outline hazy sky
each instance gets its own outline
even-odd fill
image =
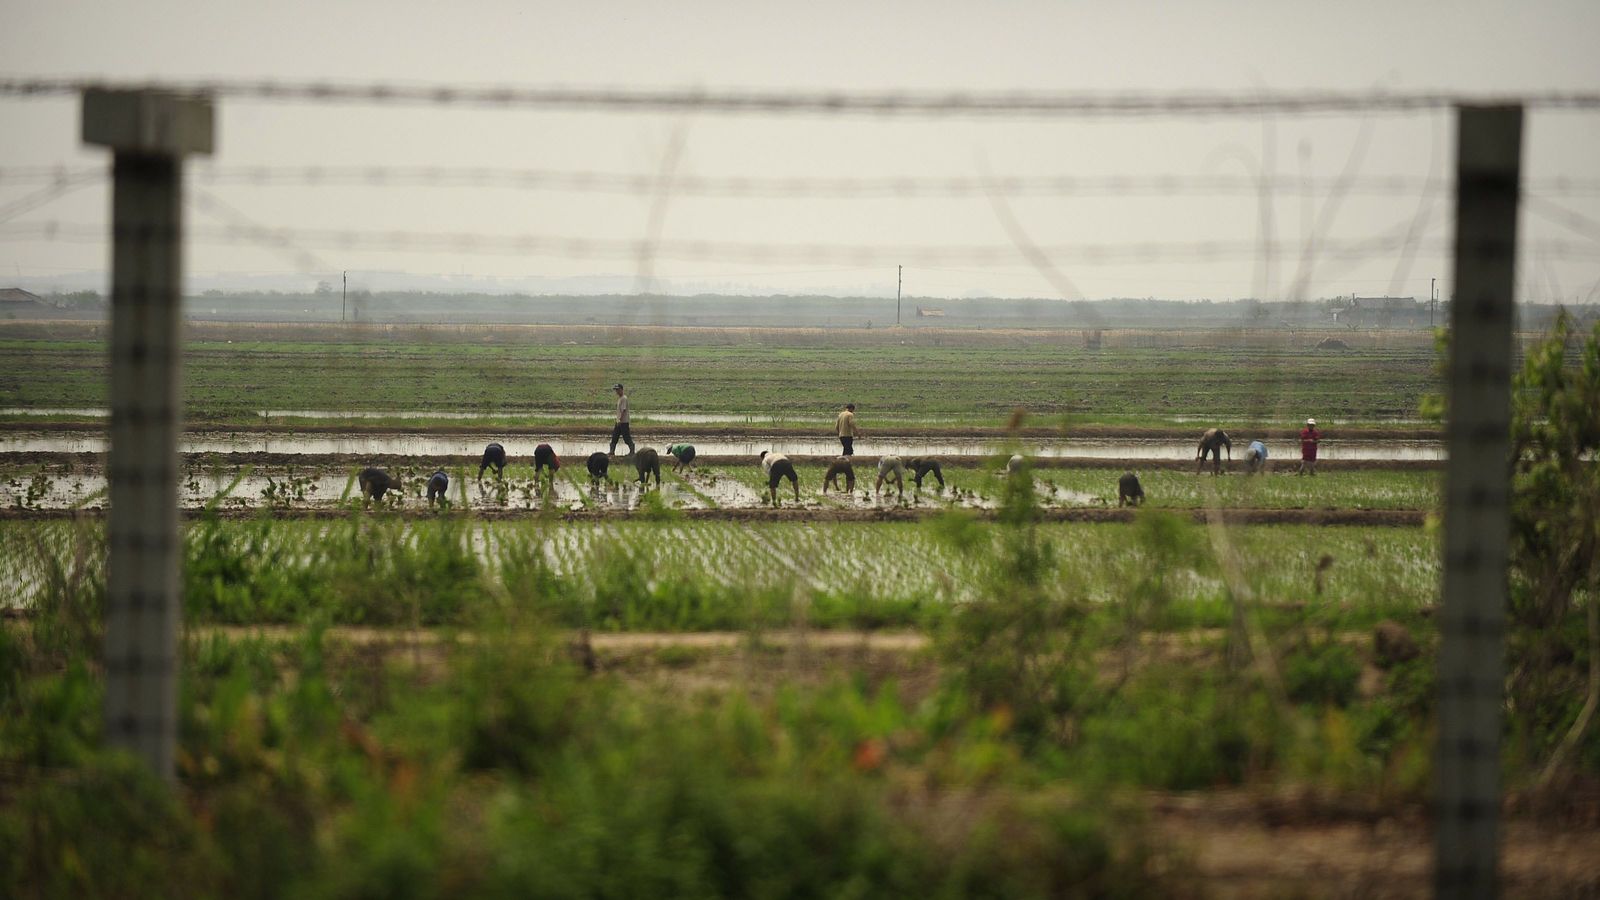
[[[1017,121],[583,113],[229,102],[220,105],[217,156],[193,167],[224,174],[241,166],[432,166],[725,178],[1251,176],[1310,181],[1317,190],[1281,192],[1264,208],[1254,191],[1202,196],[1155,191],[939,198],[705,197],[681,190],[627,194],[461,186],[322,187],[217,183],[188,215],[196,234],[236,220],[298,230],[463,232],[495,239],[529,235],[593,240],[597,257],[471,252],[433,242],[410,251],[341,249],[313,236],[294,248],[192,241],[187,267],[197,280],[295,275],[308,284],[350,269],[352,284],[380,289],[405,283],[398,273],[496,279],[501,287],[621,284],[666,290],[894,292],[895,248],[952,247],[947,255],[906,265],[906,292],[918,295],[1227,297],[1398,293],[1425,297],[1430,277],[1448,278],[1449,195],[1418,195],[1427,178],[1446,186],[1453,172],[1450,115]],[[135,3],[0,0],[0,75],[176,79],[378,80],[472,85],[1102,91],[1373,89],[1496,92],[1600,89],[1600,3],[1191,2],[845,3],[417,3],[413,2]],[[1525,178],[1548,204],[1524,213],[1523,298],[1586,298],[1600,281],[1600,115],[1550,112],[1530,117],[1525,133]],[[0,99],[0,209],[42,186],[5,177],[22,167],[104,165],[105,154],[79,145],[76,101]],[[105,269],[105,244],[21,239],[4,229],[46,223],[104,225],[108,201],[104,184],[93,184],[0,224],[0,283]],[[697,260],[653,259],[649,266],[609,251],[656,233],[667,249],[695,241],[774,248],[784,261],[764,266],[731,249]],[[1409,177],[1408,190],[1328,192],[1339,175]],[[1014,248],[1018,238],[1058,249],[1058,278],[1046,278]],[[1300,249],[1311,233],[1333,248],[1368,239],[1380,243],[1355,257]],[[1244,252],[1264,231],[1283,247],[1276,260]],[[816,244],[867,252],[863,264],[803,250]],[[1111,261],[1081,258],[1083,245],[1110,246]],[[1195,256],[1199,242],[1221,242],[1225,250]],[[1409,231],[1419,237],[1411,254],[1395,244]],[[1557,176],[1583,182],[1565,190],[1550,184]]]

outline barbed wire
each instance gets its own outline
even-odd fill
[[[291,260],[299,271],[325,271],[332,268],[315,254],[297,244],[277,231],[263,224],[204,189],[196,188],[191,193],[187,201],[196,209],[220,219],[230,228],[255,237],[255,243],[276,250]]]
[[[673,194],[727,198],[967,198],[996,193],[1012,196],[1201,196],[1254,195],[1264,190],[1281,195],[1323,195],[1338,190],[1348,194],[1383,196],[1449,193],[1451,184],[1423,176],[1399,175],[1356,176],[1343,182],[1333,177],[1296,178],[1164,173],[1141,175],[859,176],[821,177],[809,176],[677,175],[670,182]],[[656,174],[591,171],[478,167],[352,165],[277,165],[217,166],[198,163],[184,172],[193,185],[267,187],[403,187],[484,188],[637,195],[652,195],[659,187]],[[99,166],[0,166],[0,185],[81,184],[110,179],[107,168]],[[1524,190],[1530,194],[1582,197],[1600,196],[1600,178],[1554,176],[1526,180]]]
[[[552,86],[481,86],[388,82],[228,80],[119,81],[77,77],[50,78],[0,77],[0,96],[35,98],[71,96],[93,89],[162,91],[232,100],[334,104],[511,107],[539,110],[633,112],[699,112],[733,114],[813,114],[830,116],[1043,118],[1298,115],[1338,115],[1437,111],[1463,106],[1519,105],[1534,110],[1600,110],[1600,92],[1552,90],[1501,94],[1451,91],[1145,92],[943,91],[917,90],[860,91]]]
[[[79,188],[106,178],[106,172],[102,170],[92,175],[84,173],[50,182],[46,187],[23,196],[7,204],[0,205],[0,224],[10,220],[47,204]]]
[[[857,177],[706,176],[678,175],[670,181],[672,194],[720,197],[835,197],[839,198],[908,197],[963,198],[998,192],[1013,195],[1156,195],[1253,193],[1265,185],[1242,176],[1004,176],[988,179],[962,176],[919,178],[892,176],[871,178]],[[221,185],[368,186],[407,186],[486,187],[645,195],[659,189],[655,175],[537,170],[345,167],[257,168],[220,171],[196,170],[193,177],[199,182]],[[1380,194],[1415,190],[1423,180],[1397,177],[1371,179],[1355,189]],[[1283,192],[1325,190],[1332,182],[1326,179],[1310,183],[1278,178],[1264,187]],[[1600,194],[1600,179],[1593,184]]]
[[[1546,198],[1534,196],[1527,198],[1527,207],[1530,212],[1550,222],[1561,225],[1600,244],[1600,221],[1583,215]]]
[[[1074,175],[813,177],[809,176],[714,176],[674,175],[669,190],[676,195],[779,198],[794,197],[855,199],[870,198],[971,198],[997,193],[1013,196],[1174,196],[1253,195],[1264,190],[1275,193],[1317,195],[1341,189],[1347,193],[1383,196],[1449,192],[1451,185],[1423,177],[1399,175],[1357,177],[1342,184],[1332,177],[1308,178],[1279,177],[1263,179],[1228,175],[1159,174],[1087,176]],[[197,183],[220,186],[326,186],[494,188],[646,195],[661,189],[657,175],[649,174],[526,169],[352,166],[340,167],[307,166],[197,167],[190,177]],[[1527,189],[1570,196],[1600,196],[1600,179],[1561,178],[1531,181]]]
[[[184,238],[197,243],[258,246],[299,253],[310,247],[348,251],[393,252],[441,252],[477,255],[516,255],[592,260],[635,261],[646,241],[532,234],[506,235],[458,232],[370,231],[327,229],[291,229],[239,224],[185,229]],[[732,241],[669,239],[649,244],[656,258],[684,262],[712,261],[756,265],[813,265],[872,266],[895,265],[1014,266],[1024,262],[1013,245],[845,245],[812,243],[772,244]],[[1297,242],[1230,241],[1039,244],[1038,251],[1057,264],[1090,265],[1234,262],[1265,258],[1298,258],[1305,249]],[[1334,260],[1381,256],[1414,246],[1427,253],[1444,254],[1451,250],[1447,240],[1413,240],[1408,235],[1391,233],[1364,239],[1324,242],[1318,246],[1321,257]],[[80,243],[116,240],[116,229],[94,224],[53,222],[0,225],[0,240],[38,240]],[[1546,240],[1540,246],[1552,258],[1586,261],[1600,260],[1600,245]],[[150,239],[143,231],[134,237]]]

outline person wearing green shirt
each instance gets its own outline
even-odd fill
[[[667,447],[666,452],[669,456],[673,457],[675,461],[673,468],[675,472],[692,463],[696,455],[695,446],[685,443],[678,443]]]

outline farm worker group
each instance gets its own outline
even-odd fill
[[[1213,474],[1222,474],[1222,452],[1226,451],[1231,462],[1231,440],[1226,432],[1219,428],[1210,428],[1203,433],[1197,447],[1197,473],[1202,471],[1208,458],[1213,462]],[[1299,434],[1301,459],[1296,475],[1315,475],[1318,450],[1322,435],[1314,418],[1308,418]],[[1249,444],[1245,454],[1246,470],[1252,474],[1264,473],[1269,453],[1265,443],[1258,439]]]
[[[660,486],[660,458],[654,449],[637,450],[632,434],[629,401],[622,382],[611,385],[618,402],[608,452],[595,451],[587,458],[587,468],[593,482],[606,479],[619,442],[625,444],[643,485],[653,478]],[[855,403],[846,403],[835,419],[834,431],[841,445],[841,455],[828,466],[822,490],[838,489],[843,478],[845,492],[853,491],[855,480],[852,462],[855,438],[861,435],[855,417]],[[879,493],[888,484],[903,496],[904,473],[909,469],[919,490],[925,475],[932,474],[944,488],[940,461],[915,457],[907,462],[892,454],[879,457],[874,491]],[[798,474],[786,454],[763,451],[759,461],[768,480],[768,497],[775,503],[780,482],[789,480],[795,499],[799,501]],[[1202,435],[1197,448],[1197,473],[1203,470],[1207,458],[1213,462],[1213,474],[1222,474],[1222,453],[1226,452],[1231,463],[1231,438],[1222,428],[1208,428]],[[1307,418],[1299,434],[1301,458],[1297,474],[1315,476],[1321,433],[1314,418]],[[363,495],[370,499],[381,499],[387,491],[399,488],[398,479],[374,467],[360,472],[359,482]],[[552,479],[561,464],[551,444],[539,444],[534,453],[536,478],[543,478],[547,468]],[[485,470],[493,467],[498,478],[506,465],[506,451],[500,443],[491,443],[485,448],[477,476],[480,483]],[[1250,474],[1265,473],[1269,452],[1263,440],[1250,441],[1244,456]],[[1136,476],[1130,472],[1119,483],[1119,503],[1138,503],[1144,494]],[[664,449],[673,460],[675,471],[691,464],[697,455],[693,445],[681,442]],[[429,504],[443,502],[450,479],[441,468],[427,480]],[[1014,455],[1006,468],[1009,475],[1023,471],[1025,459]]]

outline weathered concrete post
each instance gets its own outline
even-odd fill
[[[163,777],[172,778],[176,728],[177,642],[181,605],[177,442],[180,429],[180,294],[182,273],[181,160],[185,154],[212,152],[214,108],[209,98],[160,92],[89,89],[83,95],[83,140],[114,151],[113,172],[111,325],[108,580],[106,619],[106,732],[109,743],[134,751]]]
[[[1510,415],[1514,286],[1522,120],[1521,106],[1459,108],[1457,214],[1449,371],[1448,461],[1445,475],[1442,605],[1440,614],[1439,727],[1436,760],[1436,823],[1435,896],[1443,898],[1492,898],[1497,893],[1500,741],[1505,616],[1508,588]]]

